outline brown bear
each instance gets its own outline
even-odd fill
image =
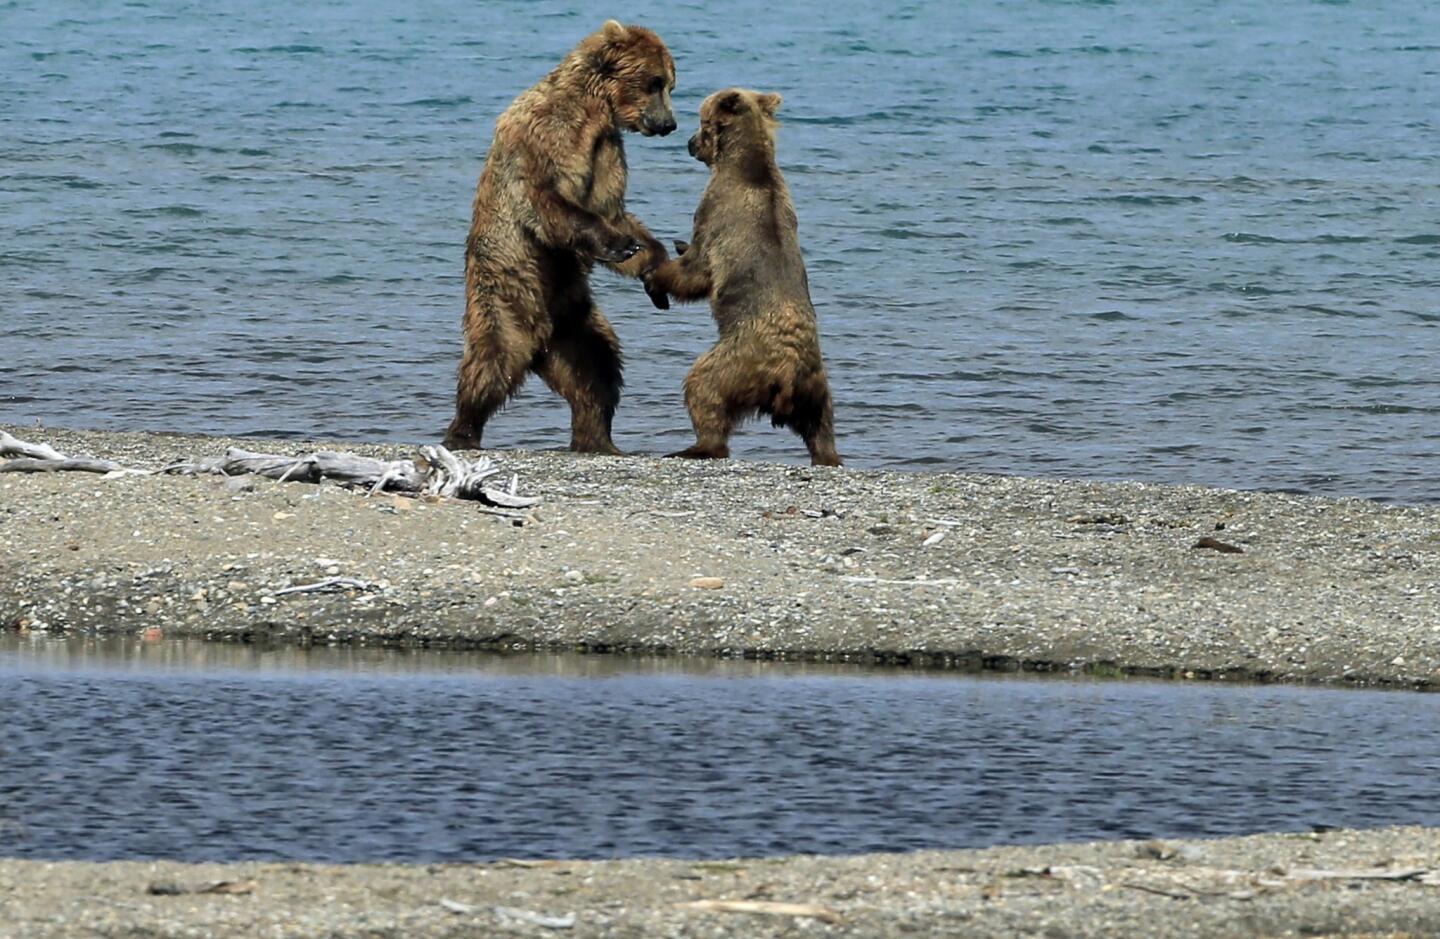
[[[622,131],[638,131],[647,136],[669,134],[676,126],[670,96],[675,83],[675,64],[663,41],[651,30],[610,20],[583,41],[543,80],[519,96],[498,119],[492,144],[478,183],[466,251],[465,347],[458,374],[455,415],[446,435],[447,448],[478,449],[487,420],[516,392],[530,371],[571,404],[573,451],[618,454],[610,435],[622,385],[621,350],[613,329],[594,303],[587,279],[596,260],[621,274],[638,278],[669,257],[664,248],[624,206],[627,177]],[[662,309],[669,303],[658,293],[651,298]]]
[[[679,258],[666,260],[646,277],[647,289],[684,301],[708,297],[720,340],[697,360],[684,381],[685,398],[697,438],[694,445],[671,456],[698,458],[728,458],[728,440],[737,422],[757,413],[770,415],[775,426],[788,426],[804,439],[814,465],[842,465],[834,443],[832,400],[819,342],[817,322],[798,239],[796,213],[775,156],[775,116],[781,96],[733,88],[714,93],[700,105],[701,128],[689,142],[689,153],[711,168],[711,177],[695,215],[691,244],[676,243]]]

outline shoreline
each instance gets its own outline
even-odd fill
[[[546,500],[523,522],[484,514],[472,503],[431,501],[250,477],[100,476],[84,473],[0,474],[0,517],[18,537],[0,567],[0,629],[184,637],[224,641],[686,655],[1425,689],[1440,688],[1440,551],[1440,507],[1174,486],[672,460],[490,450],[500,470]],[[222,453],[228,445],[301,455],[324,443],[0,427],[74,456],[103,456],[137,469]],[[336,444],[347,452],[390,458],[414,455],[407,447]],[[361,583],[354,589],[293,591],[331,577]],[[1240,554],[1195,547],[1204,538],[1222,539]]]
[[[0,917],[13,939],[69,936],[364,937],[368,939],[559,934],[580,937],[753,937],[809,935],[1006,937],[1020,935],[1081,937],[1430,936],[1440,924],[1440,829],[1389,828],[1248,836],[1208,840],[1123,841],[832,857],[805,856],[711,861],[647,858],[602,861],[512,860],[484,863],[326,865],[301,862],[181,863],[165,861],[57,862],[0,860]]]

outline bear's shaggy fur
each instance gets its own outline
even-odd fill
[[[647,289],[665,292],[681,301],[708,297],[720,335],[719,342],[697,360],[684,381],[685,398],[697,438],[694,445],[672,456],[699,458],[728,458],[728,440],[737,422],[757,413],[770,415],[775,426],[788,426],[804,439],[814,465],[841,465],[834,441],[832,399],[820,348],[817,323],[797,234],[797,217],[775,157],[775,116],[781,96],[733,88],[714,93],[700,105],[701,128],[689,143],[690,152],[713,172],[695,215],[691,244],[676,244],[681,257],[665,261],[646,278]]]
[[[514,394],[531,371],[571,404],[573,450],[617,454],[610,426],[623,384],[620,346],[614,331],[594,303],[587,279],[596,260],[627,276],[640,277],[668,258],[666,250],[624,206],[627,179],[622,130],[664,136],[676,127],[669,97],[675,82],[674,62],[664,43],[652,31],[611,21],[579,44],[547,77],[519,96],[498,119],[491,149],[478,183],[466,253],[465,349],[459,369],[455,414],[445,441],[453,449],[479,448],[486,421]],[[654,295],[656,305],[666,305],[664,295]]]

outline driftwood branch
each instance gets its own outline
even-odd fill
[[[0,457],[15,457],[0,463],[0,472],[18,472],[29,473],[74,471],[98,473],[111,473],[122,469],[121,465],[112,461],[87,458],[70,458],[46,444],[34,444],[18,439],[4,431],[0,431]]]
[[[319,482],[327,480],[347,486],[367,489],[370,494],[382,492],[474,500],[504,509],[525,509],[539,504],[543,498],[515,495],[513,478],[511,491],[485,486],[484,481],[501,472],[487,456],[472,463],[457,456],[441,446],[424,446],[418,459],[388,461],[333,451],[320,451],[304,457],[282,456],[229,448],[223,457],[172,465],[165,472],[188,474],[209,473],[231,476],[256,474],[280,481]]]
[[[56,461],[66,459],[62,454],[45,444],[32,444],[18,439],[4,431],[0,431],[0,457],[20,457]]]
[[[488,457],[483,457],[472,465],[441,446],[425,446],[420,449],[426,462],[427,476],[424,494],[449,497],[473,498],[478,495],[484,480],[499,472]]]
[[[335,451],[321,451],[298,457],[254,452],[232,447],[223,456],[170,464],[158,471],[163,474],[244,476],[258,475],[278,481],[317,483],[328,480],[345,486],[366,489],[372,495],[380,491],[408,495],[425,495],[472,500],[494,507],[493,514],[523,519],[524,511],[542,502],[542,497],[518,495],[518,478],[512,475],[507,488],[488,486],[486,482],[501,472],[487,456],[472,463],[439,446],[425,446],[416,459],[389,461]],[[70,459],[47,445],[26,443],[0,430],[0,456],[18,457],[0,464],[0,472],[86,471],[99,473],[136,472],[109,460]]]
[[[0,463],[0,472],[15,472],[32,473],[73,471],[105,474],[122,470],[120,464],[108,460],[92,459],[71,459],[62,457],[55,459],[31,458],[17,458]]]

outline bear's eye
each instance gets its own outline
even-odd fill
[[[665,80],[663,76],[657,76],[652,78],[649,84],[649,91],[652,93],[658,93],[664,88]]]

